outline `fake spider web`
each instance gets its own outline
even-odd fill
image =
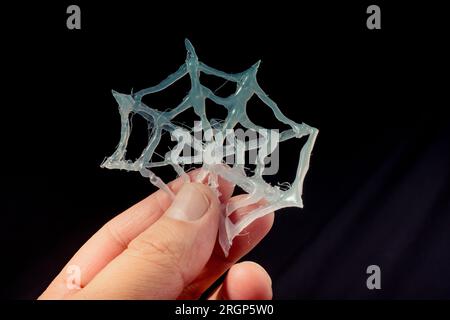
[[[150,182],[173,197],[173,191],[151,170],[154,168],[169,165],[186,181],[206,182],[218,194],[218,176],[245,190],[247,196],[235,202],[227,204],[221,217],[219,231],[219,242],[226,256],[228,255],[233,239],[246,227],[256,219],[279,209],[287,207],[303,207],[302,194],[304,178],[309,167],[311,152],[319,130],[303,123],[299,124],[285,116],[274,101],[270,99],[258,84],[256,77],[260,61],[242,73],[227,73],[213,68],[199,61],[192,44],[186,38],[185,43],[187,54],[185,62],[178,70],[156,85],[130,94],[122,94],[113,90],[112,93],[118,103],[121,120],[121,134],[119,143],[114,153],[102,163],[101,167],[112,169],[120,169],[140,172],[143,177],[149,178]],[[256,144],[251,141],[241,149],[226,148],[224,153],[213,152],[222,147],[227,138],[227,132],[239,124],[246,129],[258,131],[266,130],[252,122],[247,115],[247,103],[255,94],[265,105],[271,109],[275,118],[291,128],[281,132],[274,140],[270,135],[266,135],[263,140],[269,147],[269,151],[258,158],[253,175],[247,175],[242,164],[224,165],[223,157],[232,155],[238,151],[243,152],[257,148]],[[179,150],[170,150],[161,161],[153,161],[152,158],[164,132],[170,133],[173,139],[180,141],[185,135],[181,134],[174,136],[174,132],[187,132],[173,120],[178,115],[191,107],[200,119],[202,130],[214,129],[216,134],[210,141],[205,142],[194,140],[187,144],[204,157],[201,168],[196,177],[191,178],[184,169],[184,165],[193,163],[192,157],[179,157]],[[271,154],[279,142],[294,138],[298,139],[304,136],[309,136],[299,152],[299,161],[294,182],[285,190],[277,186],[273,186],[264,180],[265,158]],[[143,97],[164,90],[185,76],[189,76],[191,85],[190,91],[176,107],[162,112],[141,102]],[[126,160],[127,145],[131,132],[131,118],[136,114],[142,116],[148,123],[149,134],[148,143],[136,161]],[[236,91],[227,97],[220,97],[200,82],[201,73],[218,77],[236,84]],[[228,115],[223,121],[209,121],[206,115],[205,104],[206,98],[226,108]],[[257,207],[234,223],[229,216],[238,209],[255,203]]]

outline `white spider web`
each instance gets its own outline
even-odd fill
[[[142,176],[149,178],[151,183],[173,196],[171,189],[152,171],[153,168],[169,165],[173,167],[177,174],[187,181],[191,180],[183,165],[193,163],[192,157],[179,157],[179,151],[170,150],[160,161],[151,161],[163,133],[190,132],[173,118],[191,107],[199,118],[204,131],[214,129],[215,135],[211,141],[204,143],[195,140],[189,145],[205,158],[199,173],[193,180],[200,182],[207,182],[217,192],[218,180],[219,176],[244,190],[248,195],[242,199],[227,205],[221,218],[219,233],[219,242],[226,256],[228,255],[233,239],[246,227],[256,219],[279,209],[287,207],[303,207],[302,194],[304,178],[308,169],[311,153],[318,130],[303,123],[299,124],[288,118],[283,114],[277,105],[259,86],[256,78],[259,62],[242,73],[227,73],[213,68],[199,61],[192,44],[186,39],[187,58],[185,62],[178,70],[156,85],[130,94],[112,92],[118,104],[121,118],[121,134],[119,143],[114,153],[102,163],[101,167],[112,169],[121,169],[140,172]],[[269,152],[259,158],[253,175],[247,175],[242,164],[236,164],[230,167],[224,165],[223,156],[233,155],[237,150],[227,148],[222,157],[211,156],[211,152],[226,143],[228,130],[239,124],[244,128],[261,132],[267,129],[257,125],[250,120],[247,114],[247,103],[255,94],[265,105],[271,109],[275,118],[291,128],[280,133],[276,140],[267,134],[264,141],[269,147]],[[272,186],[263,179],[265,164],[264,160],[275,148],[279,142],[294,138],[298,139],[307,135],[307,141],[299,151],[299,161],[294,181],[291,185]],[[141,102],[143,97],[164,90],[185,76],[189,76],[191,87],[189,92],[178,105],[171,109],[160,111]],[[148,143],[136,161],[126,160],[127,145],[131,132],[131,117],[136,114],[141,116],[148,122],[149,134]],[[219,97],[211,90],[201,83],[200,78],[201,73],[218,77],[236,84],[236,91],[226,97]],[[208,99],[226,108],[228,115],[223,121],[209,121],[206,115],[205,102]],[[258,204],[256,208],[233,223],[229,216],[236,210],[251,204]],[[244,152],[256,148],[256,144],[251,141],[244,147]]]

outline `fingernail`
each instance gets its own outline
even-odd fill
[[[177,194],[172,204],[166,212],[166,216],[179,220],[188,221],[193,221],[201,218],[207,211],[210,205],[210,202],[208,198],[200,188],[196,187],[196,183],[185,183]]]

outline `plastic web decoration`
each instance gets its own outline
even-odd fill
[[[119,143],[114,153],[102,163],[101,167],[112,169],[122,169],[130,171],[139,171],[143,177],[149,178],[150,182],[173,197],[173,192],[152,170],[152,168],[169,165],[187,182],[192,181],[207,183],[218,194],[218,176],[241,188],[247,193],[246,197],[226,205],[221,218],[219,232],[219,243],[227,257],[233,238],[256,219],[279,209],[287,207],[303,207],[302,196],[303,182],[309,166],[311,152],[319,130],[303,123],[299,124],[286,117],[280,110],[276,103],[268,97],[258,84],[256,76],[260,62],[258,62],[242,73],[227,73],[213,68],[199,61],[192,44],[186,38],[185,43],[187,54],[185,62],[178,70],[156,85],[130,94],[122,94],[113,90],[112,93],[118,103],[121,120],[121,135]],[[290,127],[282,132],[274,139],[267,134],[263,142],[271,146],[265,154],[259,155],[253,175],[247,175],[242,164],[224,165],[223,157],[232,155],[240,150],[240,153],[257,148],[256,144],[251,141],[242,148],[224,148],[225,152],[216,152],[226,142],[228,129],[232,129],[238,124],[247,129],[256,131],[267,130],[253,123],[249,118],[246,111],[248,101],[255,95],[272,110],[276,119]],[[294,182],[285,190],[279,186],[273,186],[264,180],[265,158],[274,151],[278,143],[293,138],[300,138],[308,135],[307,141],[299,151],[299,161]],[[176,107],[162,111],[151,108],[141,101],[144,96],[164,90],[184,76],[189,76],[191,84],[190,91]],[[173,139],[188,145],[203,156],[201,169],[195,178],[191,178],[184,170],[184,165],[195,163],[191,157],[179,157],[179,148],[172,149],[159,161],[153,161],[152,157],[164,131],[170,133]],[[216,133],[209,141],[181,141],[186,136],[173,133],[187,130],[174,123],[173,119],[178,115],[191,107],[200,120],[203,130],[214,129]],[[148,123],[149,136],[147,145],[135,162],[126,159],[127,144],[131,133],[131,118],[136,114],[142,116]],[[220,97],[200,82],[201,73],[214,76],[236,83],[236,91],[227,97]],[[222,121],[208,121],[205,110],[206,98],[227,109],[227,117]],[[256,208],[234,223],[229,217],[235,210],[256,203]]]

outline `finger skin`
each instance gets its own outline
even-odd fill
[[[166,208],[170,205],[171,201],[163,191],[158,191],[132,207],[109,222],[83,246],[67,265],[77,265],[81,267],[82,273],[82,287],[86,286],[89,281],[112,260],[119,255],[136,236],[160,218]],[[273,223],[273,214],[270,214],[255,221],[242,232],[234,241],[228,258],[224,257],[222,250],[217,243],[213,254],[200,275],[191,283],[185,289],[179,298],[186,299],[198,298],[210,285],[237,261],[254,247],[269,231]],[[46,298],[55,299],[68,298],[76,292],[68,289],[65,280],[67,276],[64,269],[40,298]],[[219,188],[222,202],[227,202],[233,191],[233,186],[219,178]],[[173,191],[177,192],[184,182],[180,178],[169,184]],[[249,207],[240,210],[232,215],[241,215],[250,211],[254,207]],[[236,196],[229,201],[237,201],[241,196]],[[197,171],[192,171],[189,175],[194,176]]]
[[[131,207],[108,222],[85,243],[66,265],[40,297],[38,299],[59,299],[68,298],[79,290],[77,289],[69,289],[66,282],[68,275],[66,271],[71,266],[76,266],[81,271],[81,288],[85,287],[105,266],[126,249],[129,243],[159,219],[172,202],[169,196],[163,190],[159,190]],[[231,196],[233,192],[234,186],[219,177],[219,191],[221,194],[220,200],[225,203]],[[184,183],[181,177],[168,184],[174,193],[177,193]],[[199,170],[194,170],[188,174],[193,179]]]
[[[214,193],[209,187],[199,183],[186,183],[177,195],[173,203],[160,219],[137,237],[130,243],[127,249],[112,261],[101,271],[94,278],[85,288],[77,293],[73,298],[92,299],[175,299],[179,296],[186,284],[191,282],[200,272],[210,258],[217,236],[219,219],[221,214],[221,207],[219,201]]]
[[[212,300],[269,300],[273,298],[272,287],[272,282],[270,277],[263,267],[253,262],[243,262],[235,265],[230,269],[223,283],[213,294],[210,298]]]
[[[246,254],[250,251],[265,237],[272,227],[274,219],[274,214],[272,213],[256,220],[242,231],[233,241],[228,257],[225,257],[222,249],[218,243],[216,243],[212,256],[199,276],[185,288],[179,299],[197,299],[221,276],[232,266]],[[242,216],[254,209],[257,205],[252,205],[240,209],[233,213],[234,216]],[[230,201],[237,201],[246,195],[240,195],[231,198]]]

